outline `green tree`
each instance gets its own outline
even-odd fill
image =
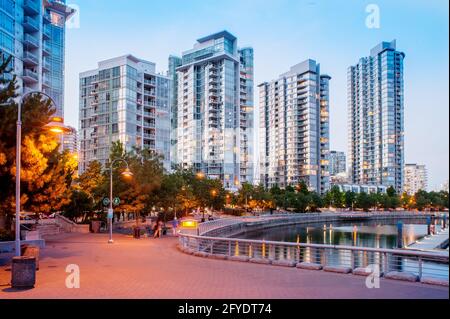
[[[396,197],[397,195],[395,188],[392,186],[390,186],[387,190],[386,194],[388,195],[386,196],[392,197]]]
[[[344,195],[344,199],[345,207],[350,209],[354,208],[354,206],[356,202],[357,197],[356,193],[350,191],[346,191]]]
[[[60,153],[57,137],[50,134],[45,126],[50,123],[55,111],[50,101],[45,99],[39,93],[27,97],[23,102],[22,113],[22,159],[21,182],[21,207],[23,211],[48,214],[59,210],[70,201],[70,186],[76,166],[75,162],[69,158],[68,154]],[[8,226],[15,211],[15,182],[16,164],[15,160],[16,138],[16,126],[18,111],[18,106],[13,99],[15,98],[16,80],[15,76],[11,76],[9,67],[10,59],[3,59],[0,68],[0,183],[0,212],[6,213]]]
[[[311,212],[315,212],[319,211],[319,210],[322,206],[323,208],[324,202],[322,198],[318,193],[314,192],[309,195],[310,199],[309,205],[310,209]]]
[[[368,210],[372,207],[372,203],[370,197],[364,192],[362,192],[358,194],[356,198],[356,206],[361,209],[365,211],[370,211]]]
[[[430,200],[427,192],[423,190],[419,190],[415,195],[414,197],[415,201],[415,207],[420,211],[422,211],[429,206],[431,202]]]
[[[76,221],[81,218],[81,223],[85,223],[86,219],[94,209],[93,201],[89,194],[81,190],[73,189],[71,193],[71,202],[63,206],[63,215],[71,220]]]
[[[239,190],[237,196],[237,203],[239,206],[247,208],[248,207],[245,207],[253,197],[255,194],[254,188],[252,184],[248,183],[243,183],[241,188]]]
[[[325,196],[325,200],[327,205],[337,208],[341,208],[344,206],[344,202],[345,198],[343,193],[341,191],[338,186],[333,186],[330,191],[329,190]]]

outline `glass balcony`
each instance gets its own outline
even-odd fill
[[[24,0],[23,5],[24,12],[29,15],[38,15],[40,11],[39,4],[39,2],[34,0]]]
[[[51,82],[48,76],[44,75],[43,78],[42,84],[47,87],[51,87]]]
[[[38,38],[30,34],[25,34],[24,39],[24,43],[27,47],[34,48],[38,48],[39,46],[39,42]]]
[[[47,24],[51,23],[51,17],[49,13],[45,13],[43,16],[43,21],[46,25]]]
[[[49,25],[45,25],[43,29],[43,37],[45,40],[49,40],[51,37],[51,30]]]
[[[42,66],[43,70],[46,71],[50,71],[51,69],[51,65],[47,58],[44,57],[43,59]]]
[[[49,42],[44,42],[43,45],[43,54],[47,56],[49,56],[51,53],[51,46],[47,43]]]
[[[25,83],[37,83],[39,78],[38,73],[30,69],[24,69],[22,78]]]
[[[156,85],[156,81],[155,80],[145,79],[144,80],[144,84],[155,86]]]
[[[39,31],[39,23],[37,19],[29,16],[25,16],[22,25],[23,23],[24,30],[27,32],[35,32]]]
[[[25,65],[32,66],[37,66],[39,63],[39,59],[37,55],[36,54],[29,51],[25,51],[24,53],[23,60],[25,64]]]

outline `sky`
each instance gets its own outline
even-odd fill
[[[78,15],[69,23],[66,35],[65,106],[65,120],[67,124],[78,128],[78,85],[79,73],[96,68],[99,61],[130,53],[139,58],[155,62],[158,72],[166,72],[168,55],[190,50],[198,38],[226,29],[236,36],[240,47],[253,46],[255,56],[255,105],[258,104],[257,85],[262,82],[273,80],[296,64],[310,58],[321,64],[321,70],[332,77],[330,85],[330,141],[332,150],[347,151],[347,69],[358,62],[359,58],[369,55],[372,48],[382,41],[397,40],[397,50],[405,52],[405,163],[426,164],[429,174],[429,190],[439,189],[449,177],[449,6],[448,0],[398,0],[394,1],[330,0],[103,0],[67,0],[68,4],[78,8]],[[373,4],[379,8],[379,25],[375,28],[367,27],[366,21],[371,12],[366,12],[367,6]]]

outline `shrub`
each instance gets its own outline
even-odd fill
[[[13,232],[8,230],[4,230],[0,229],[0,241],[13,241],[15,240]]]
[[[245,212],[245,210],[244,209],[230,208],[224,208],[223,211],[223,213],[227,215],[238,216],[244,216]]]

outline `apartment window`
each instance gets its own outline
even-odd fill
[[[6,13],[0,11],[0,28],[1,28],[12,34],[14,34],[14,22],[13,18],[9,17]]]
[[[12,0],[0,0],[0,9],[2,9],[6,12],[12,16],[14,16],[15,2]]]
[[[0,31],[0,48],[10,52],[11,53],[15,52],[14,51],[14,40],[13,38],[2,31]]]
[[[62,15],[57,13],[53,11],[50,12],[50,17],[51,23],[52,25],[60,27],[64,27],[65,19]]]

